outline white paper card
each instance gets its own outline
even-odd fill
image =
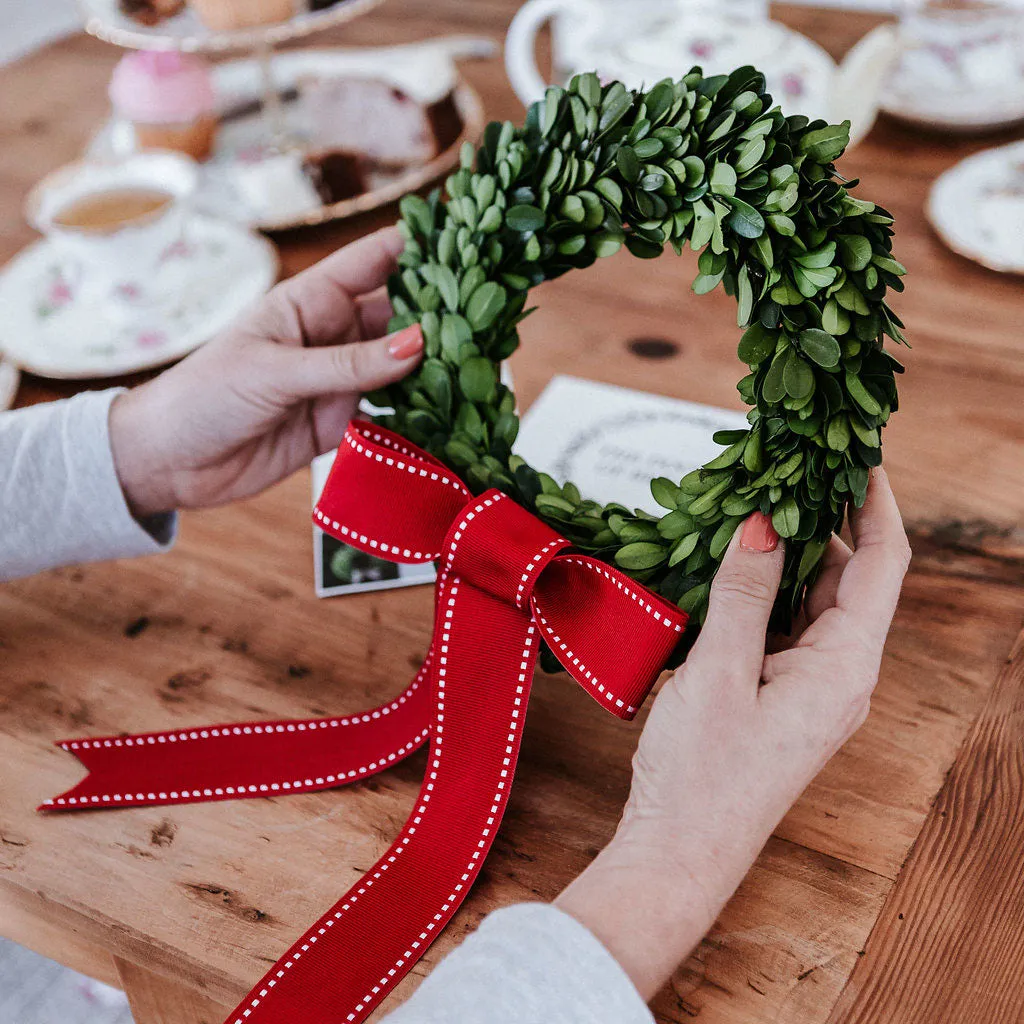
[[[711,439],[714,431],[748,427],[745,412],[698,404],[567,376],[556,376],[534,403],[522,423],[514,450],[536,469],[548,473],[561,483],[572,480],[584,496],[605,503],[612,501],[660,515],[664,513],[651,496],[650,480],[661,475],[676,481],[724,450]]]

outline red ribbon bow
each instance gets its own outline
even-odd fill
[[[427,770],[416,805],[397,839],[375,865],[291,947],[230,1015],[226,1024],[361,1022],[413,966],[461,904],[486,857],[500,823],[512,781],[540,637],[544,639],[574,679],[615,716],[633,718],[687,622],[684,614],[626,576],[588,556],[565,552],[571,543],[496,489],[475,498],[457,477],[431,456],[387,430],[356,421],[349,426],[313,519],[324,531],[361,550],[400,562],[439,561],[432,647],[411,685],[394,702],[344,718],[217,725],[183,731],[65,741],[59,745],[75,753],[91,773],[75,787],[41,806],[45,811],[175,803],[331,788],[379,772],[431,740]]]

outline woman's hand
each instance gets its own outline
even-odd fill
[[[404,245],[396,229],[390,228],[349,245],[303,273],[275,287],[255,309],[229,331],[155,379],[118,397],[111,408],[110,431],[116,469],[132,513],[143,516],[175,509],[222,504],[261,491],[338,444],[362,394],[407,376],[422,356],[422,340],[418,324],[382,339],[391,310],[383,285]]]
[[[804,605],[803,629],[786,649],[765,655],[766,627],[782,573],[783,549],[768,519],[756,513],[738,530],[713,584],[707,621],[685,664],[664,684],[652,707],[635,756],[631,794],[614,840],[558,899],[558,905],[590,928],[625,968],[644,998],[651,998],[711,926],[781,818],[832,755],[864,721],[911,551],[885,473],[873,471],[864,508],[850,511],[854,553],[836,537],[827,552],[824,569]]]

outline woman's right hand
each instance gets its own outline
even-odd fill
[[[652,996],[708,930],[782,817],[828,760],[866,718],[886,638],[911,552],[885,472],[875,469],[863,508],[850,513],[854,552],[836,537],[826,553],[824,568],[805,603],[801,629],[785,649],[766,655],[766,629],[783,568],[783,546],[766,518],[756,513],[739,528],[713,583],[707,621],[685,664],[665,683],[653,705],[635,756],[632,790],[614,840],[556,902],[592,930],[622,964],[645,999]]]

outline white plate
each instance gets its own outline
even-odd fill
[[[982,151],[960,162],[940,176],[932,186],[927,207],[928,219],[944,242],[957,253],[996,271],[1024,274],[1024,140],[1007,145]]]
[[[123,282],[118,300],[77,286],[75,273],[62,264],[49,240],[43,239],[31,245],[0,270],[0,349],[11,362],[38,376],[62,379],[82,379],[124,375],[160,366],[184,356],[222,330],[275,283],[278,267],[276,249],[265,239],[237,225],[197,216],[188,222],[182,240],[170,248],[150,280]]]
[[[151,27],[143,25],[121,12],[119,0],[79,0],[86,18],[86,32],[122,47],[148,49],[175,49],[194,52],[208,52],[255,48],[262,45],[277,45],[343,23],[376,7],[383,0],[338,0],[331,6],[320,11],[303,13],[283,22],[230,31],[213,31],[205,27],[195,12],[186,7],[184,11]]]
[[[18,389],[20,377],[20,372],[12,363],[0,357],[0,412],[9,409],[12,405]]]

